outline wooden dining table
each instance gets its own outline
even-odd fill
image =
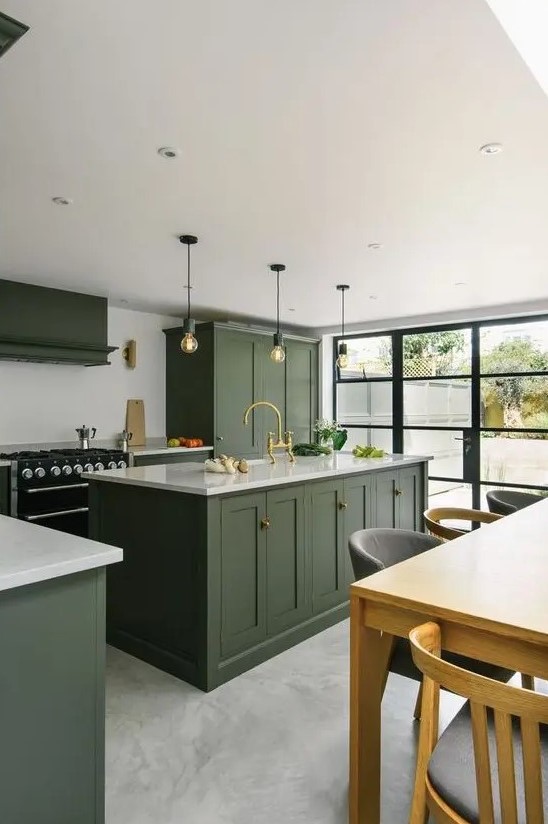
[[[433,619],[441,626],[443,648],[527,674],[548,679],[548,498],[535,504],[355,583],[351,587],[349,824],[381,824],[380,788],[381,704],[393,636],[406,637],[412,628]],[[390,739],[383,744],[390,748]]]

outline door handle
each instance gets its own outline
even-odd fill
[[[395,488],[394,493],[395,496],[399,496],[403,494],[403,492],[401,489]]]
[[[220,435],[216,436],[216,440],[220,442],[223,441],[223,436],[218,436]]]
[[[340,510],[346,510],[348,507],[348,503],[346,502],[339,502],[339,506],[338,504]]]
[[[266,530],[264,529],[269,529],[271,524],[270,520],[268,516],[267,516],[263,518],[262,518],[260,523],[261,527],[261,529]]]

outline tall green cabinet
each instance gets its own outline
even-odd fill
[[[259,400],[269,400],[281,410],[283,428],[294,432],[294,442],[313,440],[313,427],[318,407],[318,340],[286,336],[286,361],[282,364],[274,364],[269,357],[272,341],[271,334],[221,323],[208,323],[198,325],[196,334],[199,344],[197,351],[191,355],[182,354],[180,347],[182,332],[180,327],[164,330],[166,337],[166,433],[168,437],[201,437],[205,443],[214,445],[216,454],[223,453],[256,459],[264,454],[268,430],[276,432],[276,420],[273,411],[265,407],[256,409],[250,416],[248,427],[243,427],[243,413],[247,406]]]

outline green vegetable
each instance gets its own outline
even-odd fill
[[[299,456],[315,456],[328,455],[332,452],[331,448],[314,443],[299,443],[294,445],[292,450],[294,455]]]
[[[356,457],[363,458],[377,458],[382,457],[386,454],[384,450],[371,446],[362,446],[358,445],[352,450],[352,454]]]

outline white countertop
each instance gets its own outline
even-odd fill
[[[284,457],[278,457],[276,465],[271,465],[267,459],[259,461],[249,461],[249,472],[245,474],[239,472],[234,475],[205,472],[203,463],[174,464],[105,471],[97,474],[83,473],[82,478],[93,481],[127,484],[207,496],[219,495],[249,490],[362,473],[398,467],[429,460],[429,456],[388,455],[382,458],[360,459],[348,452],[322,457],[298,457],[293,465]]]
[[[0,516],[0,591],[6,590],[104,566],[121,561],[123,557],[122,549],[117,548],[5,516]]]
[[[190,448],[186,447],[147,446],[131,446],[131,441],[127,450],[134,455],[146,456],[163,455],[182,453],[196,453],[209,452],[213,451],[214,447],[205,445],[206,446]]]
[[[10,467],[11,465],[11,461],[7,460],[0,460],[0,467]]]

